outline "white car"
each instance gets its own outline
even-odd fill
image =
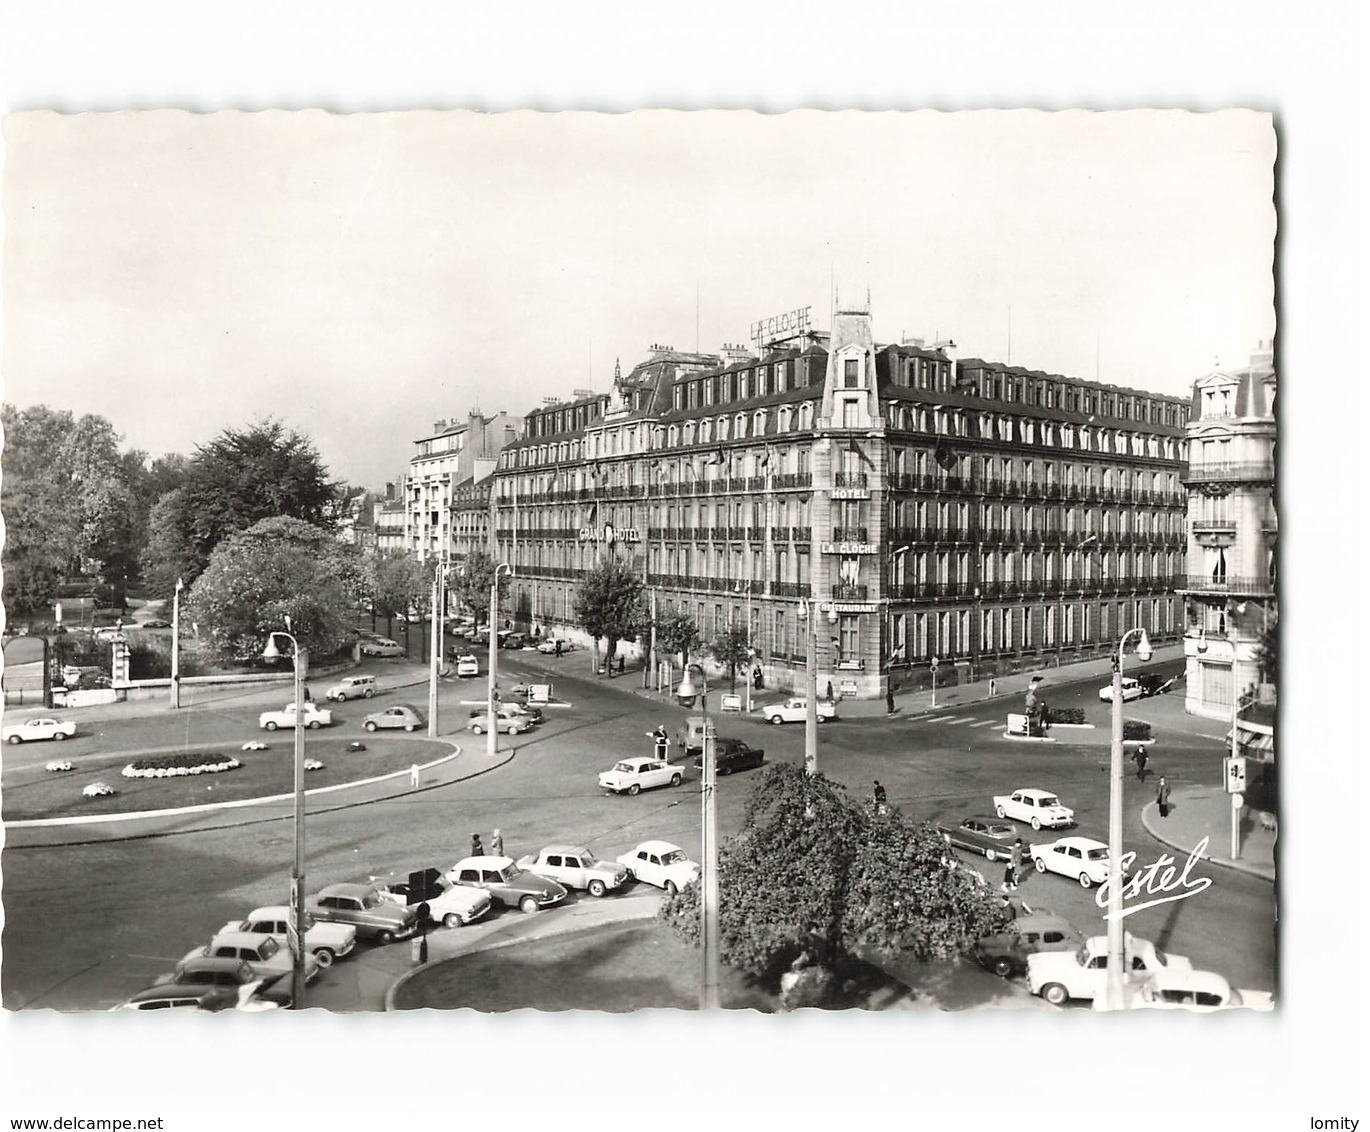
[[[1123,702],[1140,699],[1144,693],[1138,679],[1125,677],[1121,680],[1122,698]],[[1113,702],[1113,689],[1111,683],[1099,689],[1099,700],[1106,702]]]
[[[1029,823],[1034,830],[1068,826],[1074,823],[1074,811],[1060,804],[1058,797],[1049,791],[1024,787],[1008,795],[994,796],[993,801],[997,816]]]
[[[601,788],[617,793],[637,794],[643,789],[669,785],[678,786],[684,779],[680,769],[655,758],[640,757],[621,760],[610,770],[599,774],[598,781]]]
[[[259,727],[272,731],[282,728],[294,728],[297,724],[296,704],[291,702],[283,710],[263,712],[259,717]],[[331,709],[321,709],[311,702],[305,702],[303,715],[304,724],[309,730],[332,724]]]
[[[1131,1009],[1180,1009],[1203,1013],[1236,1008],[1270,1011],[1274,1006],[1273,995],[1266,991],[1233,988],[1224,977],[1212,972],[1168,968],[1148,976],[1139,983],[1125,986],[1124,1005]],[[1102,999],[1095,999],[1095,1007],[1102,1007]]]
[[[537,646],[537,651],[542,654],[557,655],[557,646],[561,645],[561,654],[563,655],[573,650],[575,646],[570,640],[549,638],[541,641]]]
[[[393,640],[385,639],[365,640],[360,643],[359,650],[362,655],[382,657],[401,657],[406,655],[403,646]]]
[[[1030,845],[1030,856],[1038,873],[1052,872],[1075,879],[1087,889],[1108,879],[1110,865],[1108,845],[1088,837],[1070,836],[1048,843]]]
[[[181,963],[202,958],[227,958],[245,961],[259,978],[267,979],[283,975],[289,977],[293,971],[293,958],[288,948],[271,935],[230,931],[222,931],[214,936],[208,945],[190,951],[182,958]],[[312,981],[319,973],[323,966],[313,954],[306,952],[303,957],[306,983]]]
[[[354,950],[356,939],[356,929],[347,925],[318,921],[306,910],[302,916],[305,930],[304,942],[306,950],[312,953],[321,966],[328,967],[336,959],[345,957]],[[288,941],[290,910],[287,905],[256,908],[244,920],[231,922],[221,928],[219,933],[238,932],[273,936],[280,945]]]
[[[769,723],[777,725],[789,722],[805,722],[807,718],[807,697],[792,697],[784,701],[767,705],[761,708],[761,713]],[[825,722],[836,718],[836,705],[830,701],[820,700],[816,706],[816,714],[818,722]]]
[[[382,897],[401,905],[427,904],[430,922],[453,928],[470,924],[487,914],[494,904],[490,893],[482,889],[456,884],[443,875],[440,869],[431,868],[403,879],[373,878]]]
[[[588,891],[591,896],[600,897],[623,886],[628,878],[627,867],[620,863],[599,860],[587,849],[581,846],[552,845],[544,848],[536,855],[529,855],[517,860],[518,867],[556,881],[569,889]]]
[[[457,677],[474,677],[479,676],[480,672],[478,659],[473,654],[464,654],[458,658],[456,668]]]
[[[686,886],[698,876],[700,869],[698,864],[688,859],[683,848],[667,842],[655,840],[641,843],[633,850],[618,857],[617,861],[627,867],[629,874],[636,879],[653,885],[673,894]]]
[[[1104,995],[1107,982],[1107,963],[1108,941],[1106,935],[1089,938],[1077,951],[1035,952],[1028,955],[1028,989],[1058,1007],[1071,999],[1096,1000]],[[1139,981],[1147,976],[1169,971],[1192,970],[1192,963],[1186,957],[1166,954],[1149,941],[1124,933],[1123,950],[1125,981]]]
[[[495,713],[494,722],[496,732],[517,735],[531,729],[533,725],[530,717],[502,713],[497,709]],[[473,734],[480,735],[486,733],[490,722],[488,711],[478,711],[469,718],[468,728]]]
[[[29,741],[48,740],[61,741],[75,735],[76,725],[71,721],[63,721],[52,718],[38,718],[3,728],[4,741],[13,744]]]
[[[121,627],[105,627],[98,629],[94,632],[94,639],[101,642],[112,642],[125,640],[125,630],[132,626],[125,626]]]

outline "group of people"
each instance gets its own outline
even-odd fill
[[[493,831],[488,855],[501,857],[505,855],[504,844],[500,829],[496,827]],[[472,835],[471,842],[470,856],[486,856],[487,852],[483,846],[481,836],[478,832]]]

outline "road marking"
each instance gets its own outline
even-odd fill
[[[938,715],[940,716],[924,717],[924,722],[940,722],[949,721],[955,717],[951,715]]]
[[[974,728],[1000,725],[1000,720],[986,720],[973,723],[970,726]]]
[[[964,717],[949,717],[944,721],[950,724],[958,724],[971,722],[976,717],[970,716]]]

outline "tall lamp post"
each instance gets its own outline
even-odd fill
[[[502,572],[512,576],[512,567],[506,563],[500,563],[496,567],[492,577],[489,617],[487,723],[487,755],[493,761],[497,751],[497,736],[495,711],[498,656],[498,639],[497,620],[499,608],[499,585]]]
[[[806,679],[807,685],[805,731],[805,772],[810,776],[817,775],[817,695],[816,640],[818,629],[816,613],[811,616],[812,599],[801,599],[797,616],[806,623]],[[837,620],[836,610],[828,609],[829,624],[835,624]]]
[[[1109,895],[1108,904],[1106,1009],[1117,1010],[1124,1008],[1124,941],[1122,891],[1123,732],[1123,661],[1128,640],[1134,636],[1139,637],[1134,651],[1139,661],[1146,664],[1152,654],[1152,648],[1144,626],[1127,631],[1120,640],[1113,666],[1111,711],[1112,715],[1109,805]]]
[[[293,647],[295,720],[294,735],[294,864],[291,883],[290,915],[288,937],[292,955],[292,1009],[301,1009],[304,1004],[305,987],[304,916],[305,858],[304,727],[301,717],[304,711],[304,678],[308,663],[308,654],[289,631],[272,631],[262,655],[265,660],[275,661],[283,655],[276,646],[276,637],[281,636],[289,639]],[[290,619],[287,615],[286,624],[290,629]]]
[[[676,695],[686,699],[701,695],[704,726],[702,763],[703,767],[701,796],[702,812],[702,887],[701,891],[702,955],[700,1010],[718,1009],[719,1005],[719,922],[718,861],[715,788],[716,780],[716,747],[713,727],[708,715],[708,689],[702,665],[687,664]],[[698,672],[699,686],[692,681],[691,671]]]
[[[170,705],[171,709],[179,709],[180,705],[179,637],[180,632],[179,609],[181,593],[184,587],[183,579],[178,578],[173,596],[171,671]]]

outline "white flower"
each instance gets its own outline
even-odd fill
[[[84,797],[113,796],[116,792],[112,787],[102,782],[95,782],[84,787],[82,793]]]
[[[45,769],[50,772],[61,772],[74,770],[70,762],[63,760],[54,760],[49,762],[45,765]]]
[[[318,760],[314,759],[305,759],[303,766],[304,766],[304,770],[308,771],[324,769],[324,764]]]

